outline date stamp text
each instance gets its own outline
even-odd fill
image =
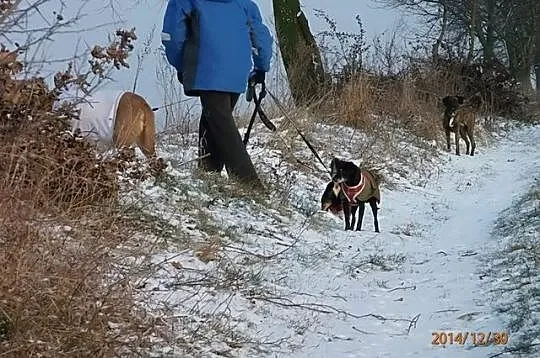
[[[500,345],[506,345],[509,340],[509,334],[503,331],[497,332],[492,332],[488,331],[484,332],[454,331],[436,331],[432,333],[432,345],[460,345],[471,344],[477,346]]]

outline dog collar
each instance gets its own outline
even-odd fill
[[[360,173],[360,180],[358,184],[354,186],[347,186],[346,184],[342,183],[341,182],[341,187],[344,194],[348,201],[352,204],[356,203],[356,199],[360,193],[364,190],[366,183],[363,173]]]

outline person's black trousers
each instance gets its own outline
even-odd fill
[[[254,185],[261,185],[253,164],[234,121],[232,113],[240,94],[226,92],[208,91],[200,91],[200,98],[202,106],[202,112],[199,127],[199,157],[209,153],[211,155],[207,157],[199,160],[199,167],[206,171],[210,171],[221,172],[224,166],[230,176],[243,182],[248,182]]]

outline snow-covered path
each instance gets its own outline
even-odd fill
[[[353,321],[349,318],[339,323],[330,321],[322,324],[328,337],[334,338],[314,343],[313,347],[299,350],[289,356],[301,357],[486,357],[491,352],[500,351],[501,347],[474,347],[471,333],[505,332],[504,322],[492,314],[489,300],[481,284],[479,257],[493,250],[495,243],[491,236],[491,231],[499,213],[526,191],[540,172],[540,129],[535,128],[515,131],[498,146],[487,151],[483,150],[475,157],[452,157],[440,178],[423,189],[386,193],[380,220],[383,233],[377,236],[370,232],[340,234],[336,232],[336,245],[353,245],[348,251],[369,252],[389,257],[404,257],[404,263],[395,271],[365,273],[359,266],[355,281],[338,277],[331,281],[338,289],[336,293],[346,298],[346,303],[340,304],[341,308],[356,315],[372,313],[387,318],[414,318],[418,315],[416,325],[409,330],[410,322],[386,321],[375,318]],[[432,342],[434,332],[470,333],[465,344],[458,343],[435,346]],[[363,230],[372,230],[371,215],[366,214]],[[345,262],[354,262],[350,254],[345,253]],[[396,234],[388,234],[391,224]],[[306,278],[306,282],[318,278]]]
[[[448,169],[437,182],[431,184],[426,193],[418,193],[414,206],[391,207],[397,216],[400,211],[409,212],[412,221],[423,224],[426,228],[425,233],[409,242],[404,242],[402,248],[410,259],[404,274],[400,275],[406,286],[416,286],[416,290],[402,291],[403,301],[386,301],[387,312],[417,312],[421,315],[416,328],[406,337],[387,341],[366,356],[385,356],[384,351],[390,356],[461,356],[484,357],[491,348],[482,347],[472,348],[472,339],[469,334],[468,342],[462,346],[456,343],[445,348],[431,346],[432,332],[499,332],[504,329],[503,322],[491,315],[489,302],[480,285],[480,277],[478,273],[478,256],[492,250],[495,244],[490,234],[498,213],[511,205],[512,201],[525,192],[532,182],[534,175],[540,174],[540,133],[537,129],[514,133],[513,138],[504,140],[504,144],[475,158],[463,157],[453,157]]]
[[[421,356],[485,357],[492,349],[484,347],[473,348],[471,336],[463,346],[432,347],[425,337],[431,337],[432,332],[440,331],[453,332],[502,332],[505,326],[497,317],[492,315],[489,299],[480,284],[481,277],[478,272],[478,255],[483,255],[495,249],[497,244],[493,239],[491,233],[499,213],[530,188],[535,176],[540,175],[540,132],[537,128],[516,133],[501,146],[472,159],[465,157],[454,159],[450,165],[454,172],[447,172],[431,189],[437,192],[437,197],[430,202],[424,200],[424,216],[418,211],[418,217],[424,217],[431,227],[425,237],[427,242],[423,247],[428,262],[419,266],[408,275],[408,279],[418,283],[415,291],[408,292],[408,300],[412,310],[417,307],[423,318],[409,338],[403,341],[404,352]],[[448,207],[442,212],[449,218],[439,224],[427,210],[436,203],[444,203]]]

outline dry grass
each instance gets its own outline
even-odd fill
[[[7,146],[12,152],[0,155],[3,170],[0,177],[0,234],[0,307],[5,335],[0,344],[0,355],[8,357],[105,357],[114,356],[127,349],[139,347],[144,343],[143,330],[148,329],[135,308],[131,291],[126,278],[116,276],[115,260],[110,254],[119,244],[128,240],[132,234],[117,207],[115,200],[118,185],[112,166],[100,166],[90,148],[80,147],[72,152],[66,149],[59,155],[56,146],[40,147],[41,152],[31,146],[21,151],[21,146],[11,142]],[[18,138],[31,142],[30,133],[18,131]],[[48,143],[45,136],[42,143]]]
[[[344,85],[339,96],[335,96],[338,100],[336,104],[336,113],[340,123],[349,126],[368,130],[372,130],[376,125],[371,116],[376,96],[376,89],[366,75],[360,75]]]
[[[382,129],[398,124],[402,128],[409,130],[413,134],[423,138],[432,139],[437,136],[439,130],[439,111],[437,105],[432,96],[426,100],[422,95],[427,92],[416,87],[414,82],[404,79],[381,78],[368,75],[359,75],[346,84],[334,98],[338,99],[336,105],[337,123],[360,129],[368,133],[375,134]]]
[[[26,207],[23,202],[16,203],[7,193],[3,192],[0,209],[3,214],[0,220],[0,260],[0,311],[4,316],[6,336],[0,344],[0,355],[8,357],[110,357],[128,349],[139,347],[143,344],[143,331],[147,329],[140,315],[134,309],[131,290],[126,280],[113,276],[114,263],[110,253],[124,237],[125,233],[118,230],[115,219],[86,215],[82,224],[80,216],[62,219]]]
[[[118,265],[118,258],[113,255],[119,245],[128,242],[134,234],[136,225],[125,218],[116,199],[119,191],[117,171],[124,168],[122,161],[99,161],[95,148],[77,136],[68,132],[68,121],[74,114],[68,107],[52,110],[52,103],[59,89],[68,82],[83,85],[87,83],[83,78],[60,73],[55,79],[58,86],[50,91],[39,78],[22,81],[15,79],[15,74],[22,69],[13,52],[1,51],[0,68],[0,251],[0,357],[106,357],[139,355],[154,327],[136,306],[127,275]],[[126,39],[135,36],[130,32],[118,31],[119,40],[104,51],[96,51],[92,69],[97,76],[107,72],[107,67],[123,67],[131,45]]]
[[[220,258],[220,252],[222,249],[222,243],[219,237],[217,236],[212,238],[209,242],[205,242],[195,253],[195,254],[202,262],[207,263],[211,261],[218,261]]]
[[[441,124],[442,114],[441,99],[448,94],[460,93],[463,84],[461,77],[440,69],[427,67],[420,71],[411,69],[409,73],[398,75],[375,75],[367,73],[362,73],[352,78],[341,87],[332,89],[332,95],[327,98],[318,110],[322,110],[323,117],[334,118],[333,123],[349,126],[375,136],[396,126],[407,131],[414,136],[430,140],[440,137],[442,128]]]

